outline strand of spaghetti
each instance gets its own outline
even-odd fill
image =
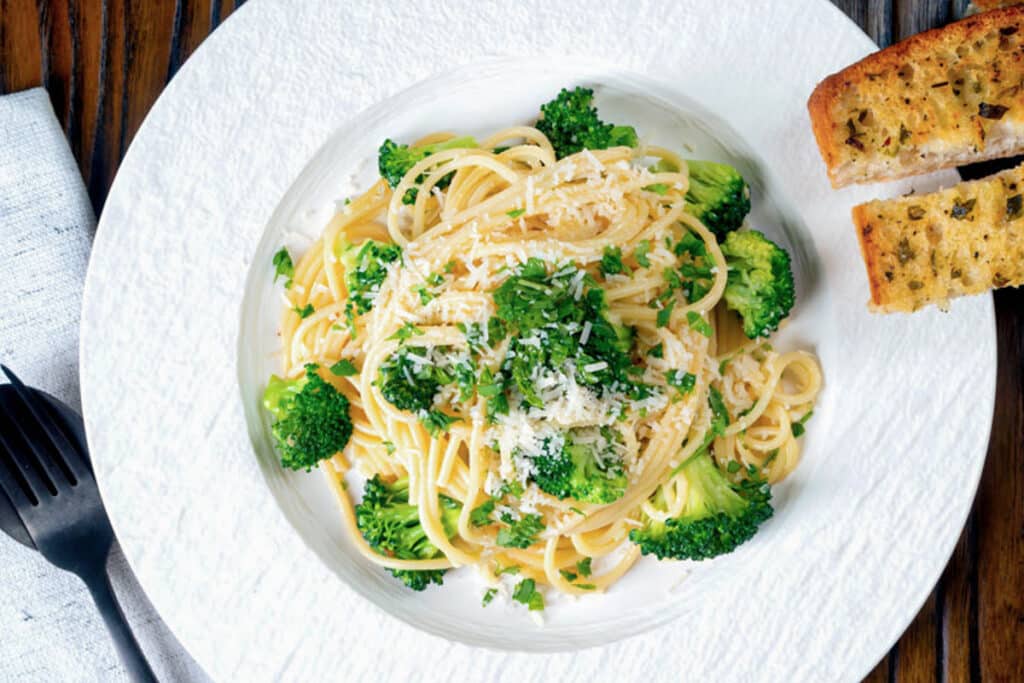
[[[426,157],[411,168],[395,188],[392,194],[387,214],[388,231],[393,241],[403,247],[410,241],[401,230],[398,221],[402,213],[402,201],[407,191],[417,185],[416,180],[429,169],[439,168],[427,175],[427,180],[420,185],[422,190],[417,192],[416,204],[425,203],[430,194],[429,189],[449,173],[461,167],[477,164],[487,167],[512,182],[518,179],[518,174],[485,151],[474,149],[452,149],[441,151]],[[468,163],[456,166],[456,162],[465,157],[473,157]]]
[[[558,537],[553,537],[545,543],[544,562],[544,568],[546,579],[549,584],[565,593],[578,595],[596,591],[593,589],[584,589],[574,585],[565,579],[561,574],[561,570],[564,565],[560,565],[556,563],[556,553],[558,541]]]
[[[553,184],[570,182],[575,179],[580,168],[600,168],[603,164],[628,159],[632,156],[632,150],[623,146],[604,150],[592,151],[588,150],[566,157],[558,162],[531,175],[532,180],[530,184],[535,188],[543,188]],[[481,216],[500,216],[516,205],[515,200],[523,201],[527,188],[526,180],[521,180],[477,205],[463,211],[431,228],[430,234],[431,238],[440,237],[454,228],[464,225]],[[392,218],[389,211],[389,232]],[[565,178],[558,177],[560,172],[565,173]],[[393,198],[392,207],[396,203]]]
[[[764,412],[768,404],[776,394],[772,391],[767,391],[762,394],[749,412],[727,427],[725,434],[732,435],[743,431],[755,422]],[[765,385],[772,387],[776,386],[783,371],[790,362],[799,362],[806,359],[817,367],[811,355],[803,351],[794,351],[780,356],[769,361],[769,378]],[[804,392],[812,395],[816,393],[816,388],[812,394],[810,388]],[[802,393],[796,398],[803,398]]]
[[[481,141],[481,147],[494,149],[502,143],[506,143],[518,138],[522,138],[528,143],[537,146],[551,155],[552,162],[554,158],[554,151],[548,138],[537,128],[528,126],[515,126],[500,130]]]
[[[441,440],[435,439],[431,444],[427,461],[421,459],[420,463],[423,468],[423,487],[424,503],[420,508],[420,521],[429,539],[445,556],[456,567],[469,564],[475,564],[479,558],[479,553],[469,553],[457,548],[449,542],[447,533],[441,521],[441,514],[437,484],[437,468],[439,464],[439,453],[444,445]]]

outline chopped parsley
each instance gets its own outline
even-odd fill
[[[677,267],[667,269],[662,273],[669,287],[658,298],[664,300],[673,299],[676,291],[682,292],[686,301],[691,303],[700,299],[708,293],[713,285],[714,275],[712,269],[714,262],[703,241],[687,229],[673,247],[667,237],[667,245],[679,259]]]
[[[675,299],[671,299],[661,310],[658,311],[656,318],[656,327],[664,327],[668,325],[671,319],[672,313],[675,303]]]
[[[797,421],[791,424],[791,430],[794,437],[797,438],[801,437],[806,431],[805,426],[807,422],[812,416],[814,411],[810,410]]]
[[[332,374],[343,377],[352,376],[358,374],[358,370],[350,360],[342,359],[328,368]]]
[[[647,355],[651,356],[651,357],[660,359],[664,357],[664,346],[662,342],[659,342],[658,344],[652,347],[647,351]]]
[[[345,272],[345,282],[348,293],[348,299],[345,306],[345,313],[350,329],[354,330],[355,318],[370,311],[382,284],[386,278],[389,265],[401,261],[402,252],[398,245],[383,243],[372,240],[367,240],[360,245],[355,245],[344,242],[339,244],[339,256]]]
[[[500,520],[506,524],[497,534],[496,541],[499,546],[505,547],[525,549],[534,543],[538,535],[545,527],[540,514],[525,514],[518,520],[513,519],[510,513],[503,513]]]
[[[575,566],[576,571],[561,569],[559,571],[560,575],[567,581],[571,583],[580,577],[590,577],[592,572],[591,566],[592,558],[585,557],[577,562]],[[590,590],[595,587],[590,584],[581,585],[577,583],[576,587]]]
[[[280,277],[285,277],[284,287],[287,289],[291,287],[294,274],[294,265],[290,255],[286,248],[282,247],[279,251],[274,254],[272,261],[275,271],[274,282]]]
[[[513,600],[528,606],[529,611],[543,611],[545,606],[543,595],[536,589],[536,585],[534,580],[528,578],[521,581],[515,588],[512,595]]]
[[[689,327],[694,330],[707,337],[711,337],[713,334],[713,329],[709,322],[698,313],[695,311],[688,311],[686,316]]]
[[[428,290],[426,286],[420,285],[414,288],[414,290],[419,296],[420,302],[422,306],[426,306],[428,304],[434,299],[436,295]]]
[[[651,192],[656,194],[660,196],[664,196],[667,192],[669,188],[668,184],[662,183],[656,183],[641,188],[645,191]]]
[[[493,600],[497,593],[497,589],[492,587],[484,591],[483,597],[481,602],[481,606],[484,607],[488,606]]]
[[[599,265],[599,269],[602,275],[606,277],[610,275],[623,274],[630,274],[630,269],[623,263],[621,247],[615,246],[606,246],[603,251],[602,258]]]
[[[971,214],[976,204],[976,198],[970,198],[963,202],[958,199],[954,201],[950,214],[954,219],[963,220]]]
[[[489,498],[487,501],[473,509],[470,514],[470,521],[474,526],[479,527],[486,526],[492,523],[490,515],[494,511],[496,504],[496,498]]]
[[[636,248],[634,251],[634,258],[641,267],[649,268],[651,264],[648,257],[651,247],[650,240],[643,240],[638,243]]]
[[[500,565],[496,565],[494,573],[496,577],[506,574],[511,575],[516,575],[521,571],[521,567],[518,565],[510,565],[506,567],[501,567]]]
[[[498,495],[501,496],[510,495],[514,497],[521,497],[525,490],[523,485],[521,482],[513,480],[504,482],[499,490]],[[497,448],[492,450],[498,450]]]
[[[301,307],[297,306],[292,309],[301,319],[305,319],[314,313],[315,309],[311,303],[307,303],[305,306]]]
[[[420,329],[411,322],[407,322],[394,333],[386,339],[390,340],[397,340],[401,342],[404,342],[410,339],[414,336],[420,336],[424,334],[423,330]]]
[[[507,212],[508,216],[514,219],[522,216],[525,212],[525,208],[515,209]]]
[[[421,422],[431,436],[434,437],[441,433],[447,432],[454,422],[461,421],[460,417],[448,415],[441,410],[434,410],[422,411],[418,416]]]
[[[685,395],[689,393],[695,388],[696,378],[694,374],[680,370],[671,370],[665,374],[667,384],[676,389],[680,395]]]

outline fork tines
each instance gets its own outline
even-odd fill
[[[5,423],[0,430],[0,446],[6,453],[0,456],[0,460],[7,460],[11,473],[32,504],[39,502],[45,494],[56,495],[90,476],[88,467],[78,451],[78,447],[72,443],[54,418],[51,409],[36,391],[28,388],[5,366],[0,365],[3,372],[9,379],[14,390],[14,400],[4,403]],[[13,441],[15,437],[22,442],[23,447],[18,449]],[[16,482],[8,480],[3,482],[5,489]],[[14,492],[8,491],[8,495],[14,503]]]

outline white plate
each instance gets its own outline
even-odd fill
[[[994,392],[995,346],[991,298],[957,301],[951,313],[882,318],[865,313],[866,282],[848,215],[849,206],[870,196],[905,191],[909,184],[830,191],[802,107],[817,79],[872,48],[866,37],[826,3],[678,3],[659,5],[525,2],[512,9],[473,4],[415,14],[414,9],[341,7],[327,0],[294,6],[252,2],[212,37],[184,68],[149,116],[122,167],[101,220],[87,284],[82,333],[83,402],[93,455],[108,509],[130,562],[168,624],[211,674],[222,680],[445,677],[515,678],[708,677],[713,680],[854,678],[868,671],[910,621],[945,564],[970,505],[983,461]],[[440,127],[479,132],[527,119],[556,88],[571,81],[597,85],[603,113],[663,145],[684,137],[703,155],[738,161],[755,186],[755,224],[794,248],[801,298],[782,345],[813,348],[822,359],[827,387],[809,429],[804,463],[776,493],[777,514],[758,537],[731,556],[695,567],[684,582],[682,566],[646,562],[605,597],[552,605],[544,631],[511,607],[480,608],[472,577],[454,575],[443,587],[415,596],[349,553],[320,476],[286,475],[272,461],[255,401],[259,384],[273,367],[271,331],[279,311],[269,297],[269,258],[287,231],[316,225],[315,207],[352,192],[373,170],[364,163],[384,135],[405,139]],[[561,650],[602,645],[584,654],[525,655],[462,645],[518,650]],[[953,178],[947,174],[918,182],[920,190]]]

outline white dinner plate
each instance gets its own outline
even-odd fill
[[[207,671],[219,680],[607,680],[611,679],[802,680],[858,679],[872,667],[912,619],[944,567],[970,508],[985,454],[994,396],[995,338],[991,296],[956,301],[950,311],[886,317],[866,313],[867,286],[848,209],[859,200],[952,183],[955,173],[875,187],[830,190],[803,106],[816,81],[874,48],[851,22],[827,2],[542,2],[359,6],[332,2],[276,3],[267,0],[247,4],[195,53],[154,107],[122,165],[101,218],[86,286],[81,347],[83,402],[90,445],[108,511],[130,563],[164,619]],[[794,253],[799,302],[778,346],[811,349],[821,358],[826,385],[805,440],[804,462],[775,492],[776,515],[752,541],[730,556],[699,564],[642,562],[606,595],[551,602],[542,629],[512,604],[479,605],[480,587],[469,569],[451,573],[443,586],[414,595],[350,550],[320,474],[284,473],[274,460],[258,405],[260,385],[276,366],[274,328],[281,309],[271,286],[270,255],[282,244],[319,231],[325,209],[372,178],[374,151],[384,136],[407,140],[440,128],[476,133],[530,120],[561,85],[590,84],[606,119],[636,125],[644,139],[737,164],[754,187],[752,222]]]

